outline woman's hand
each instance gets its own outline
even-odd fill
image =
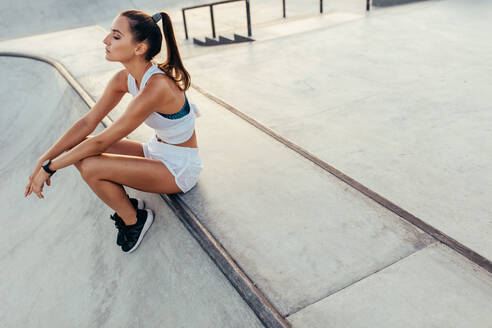
[[[48,186],[52,185],[50,180],[51,176],[42,168],[42,162],[44,161],[39,160],[33,172],[29,177],[29,182],[25,189],[25,198],[33,192],[40,198],[44,198],[45,197],[41,194],[45,181]]]

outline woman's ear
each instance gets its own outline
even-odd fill
[[[138,43],[135,49],[135,54],[138,55],[142,55],[146,53],[148,48],[147,44],[145,42],[142,42]]]

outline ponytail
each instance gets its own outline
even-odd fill
[[[144,58],[149,61],[153,59],[161,50],[162,42],[162,34],[158,26],[158,21],[162,18],[163,31],[166,43],[167,53],[167,60],[162,63],[158,63],[158,67],[171,77],[181,90],[185,91],[189,88],[191,83],[189,74],[184,67],[177,45],[171,20],[168,14],[164,12],[151,16],[144,12],[137,10],[125,10],[119,14],[130,19],[130,29],[135,42],[148,42],[149,48]]]
[[[175,38],[171,19],[168,14],[164,12],[160,12],[162,19],[162,23],[164,36],[166,41],[167,55],[167,60],[163,62],[158,64],[159,68],[167,73],[175,82],[182,91],[186,91],[191,85],[190,75],[184,67],[177,45],[176,39]]]

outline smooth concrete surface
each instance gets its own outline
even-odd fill
[[[457,327],[490,328],[492,321],[491,301],[492,289],[492,275],[460,255],[439,243],[436,243],[375,274],[333,295],[318,302],[289,317],[289,321],[295,328],[368,327],[391,328],[396,327],[416,328],[427,327]]]
[[[114,212],[96,196],[72,165],[59,171],[51,178],[52,185],[44,187],[44,199],[39,199],[33,194],[24,199],[24,191],[30,174],[38,159],[88,108],[55,69],[47,64],[28,59],[0,57],[0,69],[2,76],[0,123],[2,159],[0,163],[0,201],[2,212],[0,269],[0,327],[214,327],[264,327],[257,317],[195,240],[158,195],[126,188],[130,195],[145,199],[147,207],[154,210],[156,219],[139,248],[133,253],[124,253],[116,243],[117,232],[109,216]],[[95,132],[99,133],[104,128],[100,125]]]
[[[215,1],[193,0],[101,0],[95,2],[82,2],[74,0],[52,0],[48,2],[32,0],[23,1],[8,1],[0,2],[0,40],[5,40],[53,32],[65,29],[71,29],[96,24],[108,29],[112,21],[119,12],[129,9],[135,9],[142,10],[150,14],[160,11],[165,11],[169,13],[174,24],[174,29],[179,43],[184,43],[185,34],[181,9],[186,7],[213,2]],[[247,35],[246,14],[244,1],[214,6],[214,13],[216,32],[232,31]],[[250,1],[251,22],[253,26],[282,19],[282,2],[275,0],[263,0],[261,1]],[[190,10],[186,12],[189,36],[212,36],[209,7]],[[324,13],[337,12],[355,12],[360,13],[365,11],[365,3],[360,0],[333,0],[324,2]],[[314,1],[307,3],[300,1],[286,1],[286,18],[319,14],[319,1]]]
[[[102,41],[107,34],[105,30],[95,25],[81,28],[64,30],[55,32],[32,36],[0,42],[0,51],[15,51],[40,55],[53,58],[59,61],[63,64],[70,63],[68,71],[78,79],[98,73],[105,72],[109,69],[118,70],[123,66],[119,63],[111,62],[106,61],[104,53],[105,47]]]
[[[205,168],[196,187],[182,196],[187,204],[283,315],[287,315],[395,262],[429,244],[433,239],[383,207],[348,186],[322,169],[201,95],[192,93],[203,114],[197,122],[201,158]]]
[[[180,52],[184,58],[202,55],[208,53],[218,52],[238,46],[234,44],[220,47],[196,47],[192,42],[193,37],[211,37],[212,33],[209,8],[202,8],[190,10],[186,12],[188,31],[190,38],[186,40],[181,9],[190,6],[207,3],[202,0],[127,0],[120,1],[106,0],[84,3],[72,0],[52,0],[47,3],[38,1],[28,0],[19,2],[0,2],[0,40],[9,40],[83,27],[96,24],[108,31],[113,20],[119,12],[129,9],[135,9],[142,10],[150,14],[160,11],[166,11],[172,19],[177,42],[180,46]],[[282,2],[275,0],[250,1],[252,33],[255,40],[263,40],[287,34],[298,33],[307,29],[314,29],[349,19],[355,19],[365,12],[365,4],[358,0],[332,0],[324,3],[324,15],[319,15],[319,2],[315,1],[311,3],[297,2],[286,2],[286,19],[282,18]],[[235,33],[247,36],[247,27],[244,1],[214,6],[215,29],[218,35],[227,35]],[[300,19],[305,20],[311,20],[310,24],[300,24],[296,21]],[[285,26],[280,29],[274,26]]]
[[[282,314],[290,319],[326,299],[330,300],[338,294],[370,278],[419,254],[434,241],[429,237],[319,168],[191,89],[188,94],[204,113],[197,121],[198,141],[205,168],[197,186],[182,198],[233,257],[238,264]],[[289,62],[289,48],[286,43],[314,41],[310,44],[322,44],[323,32],[307,31],[300,35],[218,51],[230,54],[218,65],[214,56],[202,57],[216,67],[215,79],[230,87],[237,86],[251,91],[248,106],[239,106],[245,113],[252,108],[258,113],[259,103],[263,111],[277,112],[276,102],[281,102],[287,112],[295,105],[307,112],[311,107],[295,103],[296,88],[304,85],[303,94],[313,96],[316,86],[295,78],[303,78],[295,63]],[[0,50],[25,51],[50,56],[61,61],[92,96],[97,100],[109,78],[122,66],[104,61],[104,48],[101,41],[106,32],[100,28],[91,26],[19,39],[0,42]],[[183,298],[184,291],[175,288],[188,288],[182,303],[195,310],[203,305],[192,302],[188,295],[201,295],[196,302],[203,300],[203,287],[187,282],[188,286],[176,285],[184,270],[178,255],[194,263],[197,253],[181,245],[181,225],[176,222],[177,227],[158,241],[175,240],[175,244],[167,244],[160,249],[168,255],[164,263],[172,261],[175,274],[168,277],[174,282],[157,281],[155,285],[144,285],[145,292],[126,288],[132,281],[123,286],[119,294],[145,296],[166,288],[174,291],[173,298]],[[224,68],[226,61],[242,66],[246,58],[234,52],[240,48],[270,63],[269,78],[282,77],[281,81],[274,81],[284,93],[270,94],[259,89],[248,89],[266,70],[262,67],[257,68],[254,79],[244,70],[238,68],[235,82]],[[123,272],[114,262],[120,251],[116,247],[113,238],[104,246],[114,251],[112,261],[114,270],[127,279],[144,266],[158,261],[143,259]],[[209,80],[202,84],[205,68],[188,59],[184,63],[192,75],[193,82],[214,94],[217,90],[217,84],[212,88]],[[212,323],[216,312],[247,323],[248,313],[238,302],[239,314],[224,311],[209,298],[202,303],[216,308],[207,314],[201,313]],[[130,194],[141,196],[174,224],[177,218],[160,207],[166,206],[157,196],[130,190]],[[325,67],[321,59],[296,50],[295,55],[304,59],[305,69],[314,75]],[[423,3],[386,10],[383,15],[396,15],[401,20]],[[292,327],[302,327],[304,321],[327,325],[331,322],[319,313],[296,320]],[[142,125],[129,136],[144,143],[153,132]],[[96,244],[115,231],[110,223],[92,239]],[[125,96],[123,100],[109,115],[115,120],[125,109],[130,96]],[[448,295],[445,289],[434,289],[431,293],[423,288],[422,295],[434,299]],[[86,242],[92,230],[76,233],[77,248]],[[78,271],[88,270],[90,257],[74,262]],[[101,293],[109,272],[105,281],[94,280],[94,288],[84,293]],[[327,28],[348,33],[354,21]],[[468,292],[470,300],[480,299],[483,294],[470,287]],[[30,268],[34,272],[49,259],[40,258]],[[391,315],[384,307],[374,309],[380,318]],[[59,204],[43,209],[45,217],[58,210]],[[271,51],[266,55],[255,52],[269,43]],[[148,254],[143,245],[134,255],[147,256],[161,256]],[[351,155],[334,146],[333,153],[341,157]],[[425,309],[416,307],[413,315],[425,317]],[[178,320],[184,320],[180,312],[164,313]],[[285,78],[285,65],[280,65],[285,60],[293,73]],[[49,243],[51,235],[58,227],[49,230],[42,242]],[[127,309],[142,303],[128,305],[126,298],[118,303]],[[86,186],[86,199],[98,201]],[[107,207],[101,203],[100,211],[107,211],[103,216],[109,221]],[[144,241],[151,245],[154,227]],[[144,278],[155,277],[155,272],[143,271]],[[468,315],[482,316],[479,307],[476,312],[462,312]],[[148,315],[157,316],[160,309],[152,308]],[[62,297],[61,289],[56,289],[53,299]],[[374,23],[369,15],[363,22],[369,26]],[[325,48],[317,45],[318,55],[326,53]],[[366,135],[367,140],[380,141],[375,135]],[[105,259],[93,266],[108,267]],[[24,295],[22,288],[16,290],[17,299]],[[453,261],[453,256],[447,257],[440,253],[444,261]],[[64,235],[56,235],[57,240],[70,240]],[[349,125],[337,127],[339,132],[349,129]],[[83,111],[64,122],[73,122]],[[323,139],[322,146],[328,147],[330,139]],[[238,101],[244,101],[245,95],[236,95]],[[74,206],[71,201],[63,206],[69,209]],[[81,313],[66,311],[75,318]],[[42,286],[29,285],[28,291]],[[69,286],[69,282],[61,280],[60,285]],[[60,183],[53,179],[53,190]],[[22,242],[18,240],[17,248],[22,250]],[[382,42],[384,29],[377,38]],[[394,70],[401,69],[396,60]],[[70,275],[81,281],[74,271]],[[74,227],[65,223],[69,232]],[[339,98],[340,106],[344,105],[343,98]],[[90,215],[92,210],[81,209]],[[171,302],[166,300],[165,311]],[[32,133],[42,134],[44,129]],[[78,256],[86,255],[82,249]],[[38,252],[45,250],[37,245]],[[343,322],[335,326],[345,327]],[[65,130],[61,129],[55,139]],[[224,304],[232,303],[226,298]],[[346,88],[350,89],[347,77]],[[400,318],[406,313],[397,313]],[[335,97],[331,90],[328,95]],[[352,94],[358,98],[356,90]]]
[[[277,21],[263,25],[255,30],[255,40],[262,42],[268,40],[302,33],[311,32],[320,29],[327,28],[327,27],[363,18],[361,14],[346,12],[335,12],[321,15],[315,15],[308,17],[282,20],[281,22]]]
[[[292,141],[367,187],[490,260],[492,256],[492,210],[489,199],[492,188],[492,152],[488,151],[492,137],[491,86],[492,65],[488,59],[492,54],[492,43],[488,42],[492,28],[492,1],[450,1],[428,1],[395,7],[380,14],[311,32],[254,44],[188,60],[187,65],[194,74],[194,83]]]
[[[112,0],[105,0],[82,2],[74,0],[56,0],[46,1],[26,0],[24,1],[4,1],[0,3],[0,40],[12,39],[31,35],[48,33],[64,29],[70,29],[94,24],[109,25],[117,14],[122,11],[129,9],[137,9],[145,11],[152,14],[156,11],[164,10],[174,12],[183,5],[192,5],[204,2],[200,0],[158,0],[120,0],[116,1]]]

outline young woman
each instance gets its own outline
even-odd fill
[[[120,13],[113,21],[110,32],[103,41],[106,46],[106,60],[121,62],[125,68],[116,73],[109,82],[103,94],[91,110],[79,120],[39,159],[26,187],[25,198],[33,192],[40,198],[45,198],[42,194],[44,183],[50,185],[50,176],[58,170],[73,164],[77,167],[83,179],[103,202],[116,211],[111,217],[119,231],[117,241],[124,252],[130,252],[137,248],[153,221],[153,211],[145,209],[142,201],[129,198],[123,186],[149,192],[170,194],[188,191],[194,186],[203,167],[199,157],[194,124],[196,107],[188,102],[185,92],[190,87],[190,77],[183,65],[177,46],[170,17],[163,12],[151,16],[141,11],[129,10]],[[117,104],[127,91],[135,97],[122,116],[102,132],[94,136],[90,136],[100,122]],[[142,122],[155,129],[155,134],[144,144],[124,138],[138,127]],[[157,22],[161,19],[167,50],[167,61],[156,65],[152,60],[161,50],[162,34]]]

